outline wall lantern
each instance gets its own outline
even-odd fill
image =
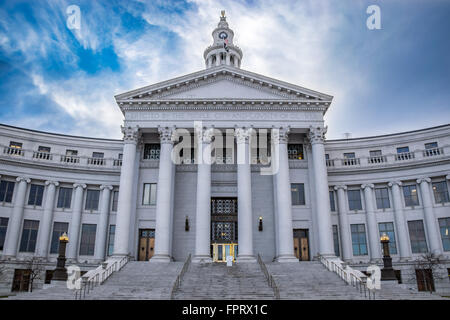
[[[259,231],[263,231],[263,219],[261,215],[259,218],[259,224],[258,229]]]
[[[190,229],[189,224],[189,218],[190,217],[186,216],[185,223],[185,231],[189,231],[189,227]]]

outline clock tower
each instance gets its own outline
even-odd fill
[[[213,38],[213,45],[209,46],[204,52],[204,56],[206,68],[209,68],[222,65],[227,65],[235,67],[240,68],[242,56],[242,52],[240,48],[234,45],[233,40],[234,36],[234,32],[230,29],[227,21],[226,20],[225,12],[224,9],[221,13],[220,20],[217,27],[213,30],[212,34]]]

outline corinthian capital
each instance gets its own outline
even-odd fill
[[[173,144],[176,137],[176,132],[175,127],[158,127],[158,131],[160,135],[160,143],[162,144],[166,144],[170,143]]]
[[[123,139],[125,143],[137,143],[139,139],[140,135],[139,128],[138,126],[134,127],[129,127],[131,126],[125,127],[121,126],[121,128],[123,135]]]
[[[75,188],[80,188],[84,189],[88,186],[86,184],[80,183],[74,183],[73,186]]]
[[[374,184],[367,183],[369,184],[362,184],[361,187],[363,189],[369,188],[372,189],[374,188]]]
[[[101,190],[107,189],[111,191],[112,189],[113,191],[113,186],[109,185],[101,185],[100,187],[100,191]]]
[[[327,126],[323,127],[316,127],[310,126],[310,129],[308,135],[309,139],[311,144],[322,143],[324,143],[325,137],[325,135],[327,131]]]
[[[279,143],[285,144],[288,142],[288,138],[290,130],[290,127],[284,127],[279,128],[273,128],[271,134],[272,140],[274,144],[281,144]]]
[[[236,140],[238,144],[243,143],[248,143],[250,138],[253,131],[253,128],[236,128],[235,130],[235,134]]]
[[[211,143],[214,136],[214,128],[212,127],[207,127],[209,128],[203,127],[205,128],[198,128],[197,133],[197,138],[199,143]]]

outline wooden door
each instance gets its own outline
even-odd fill
[[[154,240],[155,242],[154,234],[154,230],[152,229],[141,229],[139,233],[139,240],[138,257],[138,261],[147,261],[153,256],[154,252]]]
[[[149,238],[148,247],[148,259],[146,260],[149,260],[154,254],[154,243],[155,239],[153,238]]]
[[[294,253],[297,258],[300,259],[300,243],[299,238],[294,238]]]
[[[15,271],[13,280],[12,291],[28,291],[29,289],[30,275],[30,270],[26,269],[16,269]]]
[[[304,261],[308,261],[309,259],[309,251],[308,238],[300,238],[301,257],[301,260]]]
[[[139,261],[146,261],[148,247],[148,243],[147,238],[143,237],[141,237],[139,241]]]
[[[433,277],[432,270],[428,269],[417,269],[415,270],[418,288],[418,291],[435,291],[434,285],[434,281]]]

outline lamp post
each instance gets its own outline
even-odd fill
[[[382,244],[383,250],[383,268],[381,271],[381,280],[384,281],[390,281],[397,280],[394,270],[392,267],[392,259],[390,255],[389,248],[389,236],[385,233],[381,236],[380,240]]]
[[[64,231],[64,234],[60,236],[59,241],[59,254],[57,260],[57,265],[52,277],[52,280],[61,281],[66,281],[67,279],[67,271],[65,267],[66,258],[65,254],[66,250],[66,245],[69,241],[69,239],[66,233]]]

